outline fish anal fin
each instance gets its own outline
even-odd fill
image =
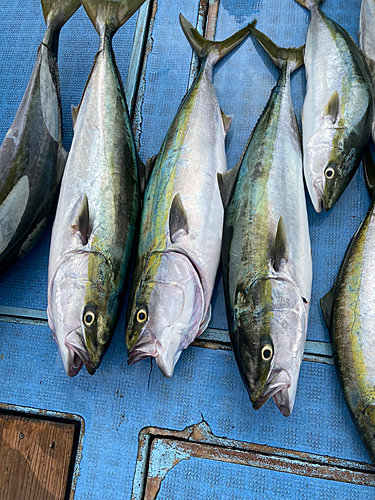
[[[320,303],[323,315],[324,320],[328,329],[330,329],[331,321],[331,317],[333,302],[335,289],[334,285],[329,292],[328,292],[320,299]]]
[[[83,245],[87,245],[90,234],[92,229],[90,225],[89,211],[89,207],[87,195],[85,193],[80,201],[79,208],[77,215],[73,224],[71,228],[74,235],[77,234],[80,238]]]
[[[225,134],[227,134],[233,119],[233,115],[226,115],[220,108],[223,123]]]
[[[188,234],[189,230],[186,212],[179,192],[174,197],[171,205],[169,217],[169,229],[171,242],[175,243],[179,236],[183,234]]]
[[[282,261],[287,262],[289,257],[288,244],[287,240],[285,224],[283,217],[284,216],[280,216],[278,223],[275,240],[274,258],[274,262],[273,266],[275,271],[279,271]]]
[[[335,90],[332,94],[327,104],[324,109],[323,113],[323,117],[324,119],[328,117],[332,122],[333,124],[336,123],[339,111],[340,102],[339,97],[337,90]]]

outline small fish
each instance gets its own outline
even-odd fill
[[[353,40],[343,28],[325,15],[318,6],[322,0],[294,0],[311,12],[311,18],[307,35],[304,60],[307,80],[307,91],[303,107],[302,128],[305,179],[312,202],[316,211],[329,210],[341,196],[357,169],[370,135],[373,112],[373,85],[369,68],[363,55]]]
[[[223,210],[217,180],[217,173],[226,171],[225,138],[232,119],[220,110],[212,80],[212,69],[217,62],[249,35],[247,27],[222,42],[213,42],[203,38],[181,14],[180,22],[185,35],[202,61],[201,68],[196,80],[184,98],[170,127],[157,157],[145,192],[136,265],[128,307],[127,340],[129,365],[148,357],[155,357],[157,365],[165,377],[171,377],[176,363],[182,352],[208,325],[211,314],[210,302],[219,263],[222,236]]]
[[[254,409],[259,409],[271,397],[284,416],[289,416],[293,409],[301,363],[305,344],[312,280],[312,263],[303,177],[301,139],[291,99],[290,74],[303,63],[303,47],[286,49],[278,47],[265,35],[252,26],[250,30],[279,69],[279,79],[239,161],[235,167],[218,178],[225,211],[222,258],[224,284],[229,328],[233,349],[239,370]]]
[[[32,247],[45,225],[58,188],[66,161],[66,153],[62,145],[62,128],[59,77],[57,65],[57,48],[60,29],[81,5],[81,0],[42,0],[43,12],[47,27],[43,40],[38,49],[37,60],[26,90],[13,122],[0,148],[0,272],[2,272]]]
[[[48,293],[48,322],[59,347],[66,372],[70,376],[76,375],[84,363],[90,375],[94,373],[109,346],[119,313],[119,306],[131,253],[140,199],[138,180],[137,154],[123,89],[112,47],[112,37],[119,28],[140,6],[145,0],[83,0],[83,5],[100,37],[100,46],[79,106],[72,110],[74,126],[74,138],[64,174],[52,234],[49,264]]]
[[[374,278],[375,240],[375,165],[368,150],[366,150],[364,163],[367,185],[372,198],[370,207],[361,225],[352,239],[347,250],[339,271],[334,287],[321,300],[322,311],[333,342],[335,363],[339,379],[341,383],[346,402],[355,425],[366,447],[372,461],[375,465],[375,340],[374,321],[375,301]]]

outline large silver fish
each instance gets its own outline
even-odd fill
[[[294,0],[311,11],[311,18],[307,35],[304,60],[307,80],[307,91],[303,107],[302,127],[303,131],[304,170],[307,187],[316,212],[331,209],[343,192],[356,171],[371,132],[373,109],[373,86],[370,72],[363,54],[345,30],[322,13],[318,6],[322,0]]]
[[[59,78],[56,57],[60,29],[81,5],[81,0],[42,0],[43,12],[47,27],[43,40],[38,50],[37,60],[26,90],[13,122],[0,148],[0,273],[32,247],[45,225],[61,179],[66,159],[66,153],[62,145],[62,129]]]
[[[303,47],[286,49],[277,47],[268,37],[252,27],[251,32],[263,46],[279,69],[279,79],[261,116],[251,136],[242,158],[236,167],[219,177],[220,188],[225,208],[226,206],[223,239],[223,274],[229,327],[233,349],[240,373],[254,408],[259,409],[271,396],[284,416],[289,416],[293,408],[305,342],[312,282],[312,263],[303,177],[301,139],[291,99],[290,74],[303,63]]]
[[[79,107],[74,110],[74,136],[63,179],[52,235],[49,264],[48,303],[48,318],[50,327],[58,344],[67,374],[72,377],[78,372],[84,363],[90,374],[94,373],[109,345],[116,323],[128,265],[131,253],[139,202],[139,194],[136,150],[122,84],[116,64],[111,42],[116,31],[138,8],[145,0],[83,0],[83,4],[100,37],[100,46]]]
[[[365,444],[371,459],[375,465],[375,333],[374,329],[375,311],[374,269],[375,253],[375,165],[368,150],[365,154],[365,168],[367,184],[373,200],[361,225],[352,239],[342,262],[335,285],[331,291],[320,300],[326,324],[330,331],[334,348],[336,369],[351,416],[358,431]]]
[[[166,377],[171,377],[176,363],[181,353],[208,325],[210,318],[210,302],[220,257],[223,217],[223,210],[216,175],[226,170],[225,137],[231,121],[220,109],[212,82],[212,69],[214,64],[248,36],[248,28],[243,29],[223,42],[211,42],[202,37],[184,17],[180,15],[181,26],[187,38],[202,61],[201,69],[195,82],[183,100],[166,136],[156,160],[145,194],[136,266],[128,308],[127,341],[130,365],[146,357],[155,357],[157,365]]]

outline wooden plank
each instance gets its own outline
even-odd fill
[[[75,424],[57,422],[44,419],[38,419],[4,414],[0,414],[0,500],[65,500],[67,493],[67,488],[75,435]]]

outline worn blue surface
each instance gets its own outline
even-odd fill
[[[150,374],[150,361],[143,361],[130,368],[126,362],[123,312],[113,342],[98,372],[91,378],[84,369],[72,380],[66,376],[57,347],[48,328],[0,322],[0,402],[80,414],[86,423],[80,472],[75,499],[122,499],[130,497],[137,453],[139,432],[145,425],[179,430],[200,421],[202,413],[215,435],[272,446],[368,462],[369,458],[355,430],[344,402],[333,366],[303,362],[295,407],[292,415],[286,420],[271,401],[257,412],[253,411],[239,376],[232,352],[191,347],[183,353],[171,380],[164,379],[155,366]],[[180,464],[167,475],[160,499],[226,498],[370,498],[374,489],[234,465],[194,459]],[[141,122],[140,153],[143,160],[158,152],[168,127],[187,88],[191,55],[191,49],[177,23],[180,10],[194,25],[197,18],[198,0],[159,0],[152,35],[153,44],[145,75],[145,89]],[[230,57],[218,64],[214,79],[220,104],[227,114],[235,114],[227,139],[229,168],[235,165],[276,81],[277,71],[264,53],[249,39]],[[363,217],[369,202],[360,170],[332,212],[316,215],[308,202],[314,269],[314,277],[308,339],[329,341],[324,325],[317,300],[331,287],[349,241]],[[3,8],[0,20],[0,141],[4,137],[24,92],[45,28],[39,1],[13,2]],[[217,39],[222,39],[257,18],[259,28],[280,44],[287,46],[303,44],[309,17],[308,12],[292,0],[221,0],[217,28]],[[63,29],[60,40],[59,63],[63,105],[65,146],[69,147],[72,136],[70,105],[78,103],[97,49],[98,37],[82,8]],[[33,251],[0,278],[0,305],[45,309],[47,304],[47,271],[51,224]],[[355,39],[358,28],[360,1],[327,0],[322,7],[326,13],[343,25]],[[121,75],[126,76],[136,20],[134,16],[116,35],[114,46]],[[212,327],[227,328],[221,281],[214,293]],[[293,97],[299,122],[305,84],[302,68],[293,77]]]
[[[342,485],[329,480],[301,477],[296,476],[291,486],[289,475],[284,473],[253,468],[235,464],[215,462],[211,460],[201,459],[193,457],[187,461],[183,461],[169,472],[161,487],[158,500],[181,500],[197,498],[208,500],[226,499],[245,500],[254,499],[258,500],[269,499],[288,499],[295,498],[299,500],[319,499],[324,500],[355,500],[359,498],[369,500],[373,500],[373,490],[363,486],[345,485],[345,497],[343,497]]]

